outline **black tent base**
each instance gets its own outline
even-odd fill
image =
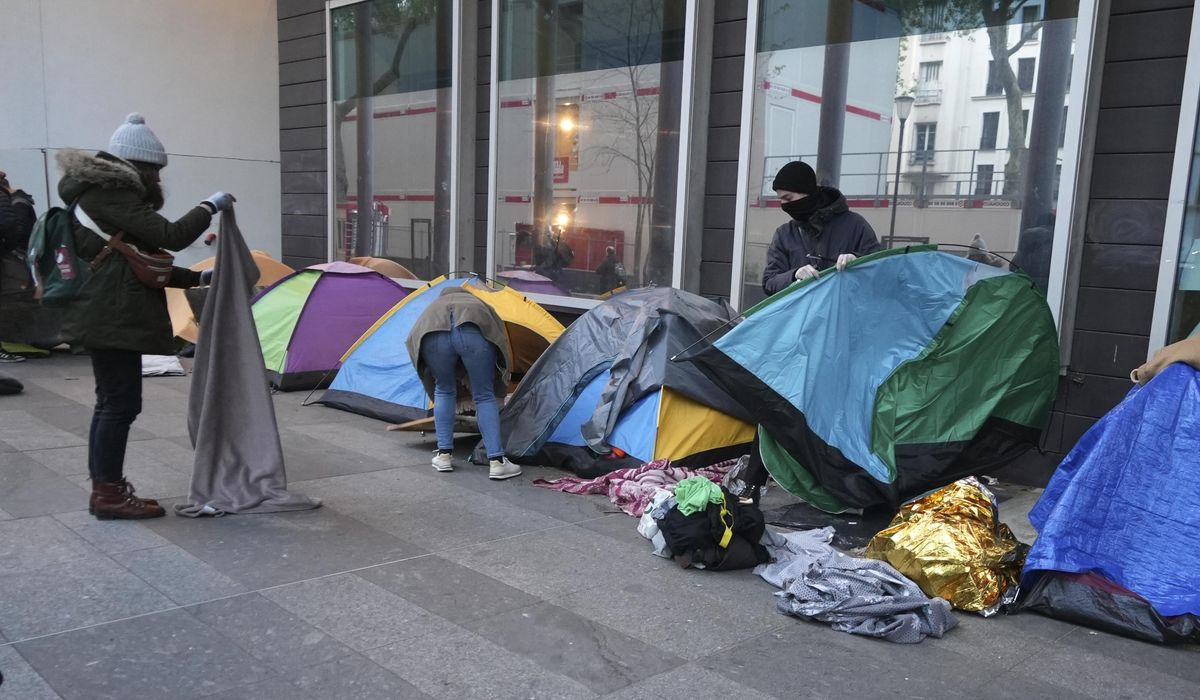
[[[851,513],[833,514],[822,511],[802,502],[763,511],[767,524],[798,530],[807,530],[833,526],[835,533],[831,543],[834,547],[844,551],[854,550],[865,547],[874,535],[888,526],[895,514],[890,508],[874,509],[867,510],[859,514]]]
[[[396,424],[425,418],[431,415],[430,411],[404,406],[354,392],[333,389],[329,389],[315,402],[333,408]]]
[[[269,384],[279,391],[286,392],[319,389],[328,387],[334,377],[334,373],[330,370],[318,370],[280,374],[271,370],[266,371]]]
[[[1021,588],[1017,611],[1035,611],[1047,616],[1132,638],[1163,644],[1188,643],[1200,643],[1200,617],[1191,614],[1165,618],[1158,614],[1147,600],[1095,573],[1076,574],[1051,571],[1037,572],[1032,583]]]

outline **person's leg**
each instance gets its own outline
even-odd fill
[[[135,352],[119,350],[91,350],[97,400],[89,433],[89,473],[93,482],[89,510],[99,519],[139,519],[161,517],[166,513],[154,500],[144,500],[136,497],[132,486],[124,479],[123,466],[130,427],[141,411],[142,393],[141,355]]]
[[[423,362],[430,368],[435,380],[434,401],[434,422],[439,452],[449,454],[453,448],[453,430],[457,396],[456,387],[456,375],[459,358],[450,340],[450,331],[435,331],[425,335],[422,340],[420,354]],[[435,467],[441,470],[448,470],[450,460],[442,460],[446,463],[441,466],[435,463]]]
[[[511,463],[505,458],[504,453],[498,404],[494,392],[495,377],[498,351],[473,324],[464,324],[456,328],[452,336],[459,354],[467,371],[476,408],[476,415],[489,460],[489,478],[496,480],[508,479],[522,474],[520,467]]]
[[[130,427],[141,411],[142,391],[141,356],[136,352],[120,350],[93,350],[91,356],[96,388],[96,403],[89,435],[89,473],[94,482],[115,482],[123,479],[123,465]]]
[[[486,340],[477,326],[473,324],[463,324],[455,328],[452,335],[456,351],[462,360],[467,372],[476,409],[476,416],[489,459],[499,459],[505,454],[501,437],[499,411],[494,392],[495,375],[497,364],[497,352],[495,346]]]

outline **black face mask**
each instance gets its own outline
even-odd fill
[[[822,198],[815,193],[798,200],[781,203],[781,209],[787,214],[799,222],[803,223],[808,221],[812,214],[821,208],[822,202]]]

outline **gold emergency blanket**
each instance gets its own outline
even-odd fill
[[[915,582],[928,596],[945,598],[956,609],[979,612],[994,607],[1008,587],[1016,585],[1029,547],[1017,540],[1009,527],[999,522],[995,503],[991,493],[974,477],[960,480],[928,495],[905,504],[886,529],[878,533],[868,544],[865,556],[885,561]]]

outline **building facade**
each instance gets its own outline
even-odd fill
[[[129,112],[141,112],[168,152],[169,164],[162,177],[167,196],[163,213],[175,219],[217,189],[236,193],[239,225],[252,248],[280,255],[280,195],[276,44],[277,8],[275,0],[126,0],[117,7],[88,0],[5,0],[0,7],[0,59],[9,68],[0,75],[0,97],[5,109],[0,124],[0,170],[7,172],[11,183],[33,194],[39,211],[58,203],[56,153],[63,148],[102,149]],[[177,256],[188,266],[213,254],[213,249],[197,243]]]
[[[769,185],[775,171],[788,160],[804,159],[893,245],[931,242],[963,255],[984,246],[999,265],[1015,259],[1044,290],[1059,327],[1064,361],[1059,395],[1041,454],[1013,467],[1011,476],[1036,483],[1045,477],[1088,427],[1126,394],[1129,372],[1155,348],[1188,335],[1197,324],[1196,180],[1192,173],[1200,66],[1193,67],[1192,0],[1031,0],[916,2],[865,0],[362,0],[278,0],[282,252],[287,263],[298,266],[365,254],[393,258],[422,279],[465,270],[500,279],[538,279],[537,299],[563,312],[581,312],[611,289],[614,277],[599,270],[614,257],[624,283],[672,285],[746,306],[762,298],[761,271],[771,234],[784,220]]]

